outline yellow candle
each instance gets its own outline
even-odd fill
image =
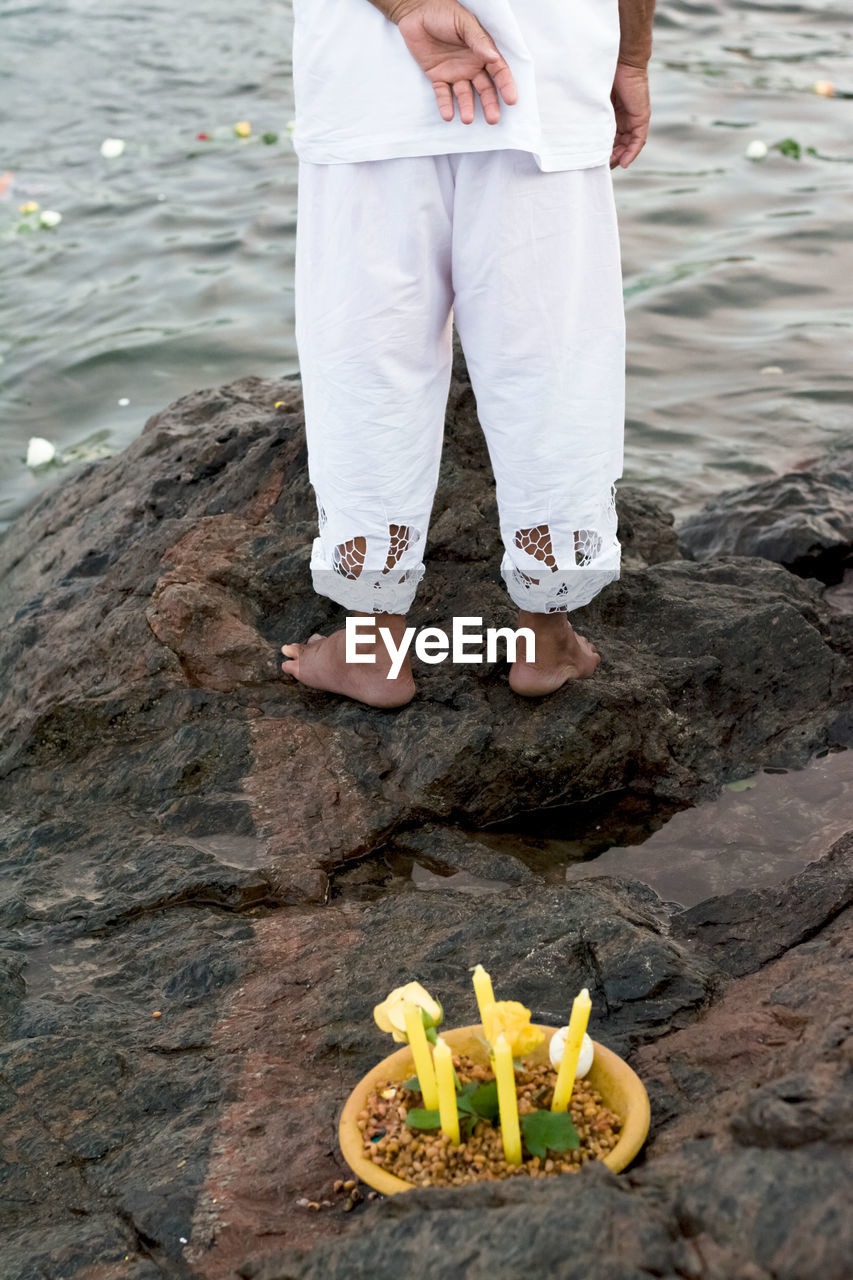
[[[413,1054],[415,1069],[420,1085],[425,1108],[429,1110],[438,1109],[438,1092],[431,1054],[422,1019],[421,1008],[407,1000],[404,1005],[405,1027],[408,1040]]]
[[[515,1076],[511,1047],[503,1032],[498,1038],[493,1051],[493,1062],[497,1084],[501,1133],[505,1158],[509,1164],[518,1165],[522,1161],[521,1142]]]
[[[591,1009],[591,1004],[588,989],[584,988],[574,1000],[567,1038],[559,1068],[551,1110],[555,1112],[567,1112],[573,1089],[579,1056]]]
[[[450,1139],[453,1144],[458,1145],[460,1141],[459,1121],[451,1047],[439,1036],[433,1054],[437,1084],[441,1129]]]
[[[484,1009],[490,1004],[494,1003],[495,999],[490,976],[479,963],[473,971],[473,984],[480,1014],[480,1018],[482,1023]]]

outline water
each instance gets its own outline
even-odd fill
[[[663,899],[688,907],[708,898],[735,890],[770,887],[796,875],[809,863],[823,857],[835,840],[850,830],[853,807],[853,750],[821,754],[802,769],[765,768],[750,778],[723,787],[718,797],[681,811],[627,792],[606,794],[585,803],[527,814],[490,829],[466,833],[488,849],[519,859],[549,884],[560,884],[597,876],[616,876],[650,885]],[[505,891],[506,884],[402,853],[387,852],[340,872],[334,878],[334,895],[340,898],[371,899],[396,890],[446,888],[475,895]]]
[[[539,835],[471,833],[488,846],[519,857],[551,882],[573,881],[599,875],[614,875],[650,884],[661,897],[687,906],[736,889],[763,888],[781,883],[827,852],[832,843],[851,828],[853,805],[853,751],[845,750],[819,756],[802,769],[765,768],[750,778],[724,787],[716,798],[674,813],[654,804],[646,814],[637,813],[637,799],[602,797],[591,822],[589,804],[583,829],[572,835],[578,816],[564,810],[538,816]],[[527,820],[528,831],[538,822]],[[517,833],[526,824],[516,823]]]
[[[28,3],[0,3],[0,72],[3,106],[1,168],[14,176],[0,199],[0,425],[0,531],[39,493],[91,457],[119,452],[139,434],[147,417],[182,394],[250,373],[275,376],[296,371],[292,291],[297,167],[286,127],[293,114],[290,53],[291,9],[286,0],[245,0],[242,5],[76,0]],[[820,451],[843,431],[849,417],[853,215],[853,76],[848,7],[840,0],[809,4],[659,0],[651,78],[654,117],[649,145],[630,170],[615,172],[629,329],[629,420],[624,478],[665,492],[676,511],[685,515],[713,492],[777,471]],[[54,230],[15,234],[19,205],[30,199],[64,216]],[[31,435],[50,439],[66,462],[33,472],[23,464]],[[794,160],[771,146],[787,137],[820,153]],[[125,154],[110,161],[99,154],[106,136],[126,139]],[[751,163],[743,151],[754,137],[772,148],[765,160]],[[827,99],[812,92],[815,80],[832,80],[839,92]],[[236,139],[233,124],[249,120],[252,137]],[[264,130],[280,134],[275,146],[260,141]]]

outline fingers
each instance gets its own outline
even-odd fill
[[[494,83],[488,73],[483,71],[474,76],[472,83],[474,88],[479,94],[484,116],[488,124],[496,124],[500,118],[500,106],[496,89]]]
[[[441,116],[445,121],[452,121],[454,114],[453,98],[450,85],[445,82],[437,81],[433,81],[433,86]]]
[[[626,168],[636,159],[646,142],[646,135],[637,133],[628,136],[624,139],[615,143],[611,158],[611,168],[617,165]]]
[[[470,80],[457,80],[452,86],[455,93],[459,107],[461,121],[466,124],[472,123],[474,119],[474,90]]]
[[[489,35],[471,12],[460,5],[456,7],[455,32],[461,51],[466,48],[473,56],[474,63],[481,62],[481,66],[471,78],[461,78],[455,81],[445,81],[434,78],[435,72],[425,67],[432,82],[440,115],[448,122],[454,118],[454,94],[459,106],[459,115],[462,123],[471,124],[475,118],[475,92],[480,98],[484,118],[488,124],[497,124],[500,118],[500,96],[506,104],[514,104],[517,99],[517,89],[510,69]],[[435,66],[439,73],[443,68]]]
[[[486,121],[491,124],[497,123],[500,117],[500,109],[496,90],[488,75],[484,71],[477,74],[472,81],[463,79],[454,82],[452,87],[445,82],[432,82],[440,114],[444,120],[449,121],[454,117],[453,93],[458,103],[461,122],[467,124],[473,123],[475,116],[475,90],[479,94]]]
[[[485,68],[497,87],[505,103],[512,106],[517,100],[517,88],[509,67],[494,45],[488,40],[479,44],[474,50],[478,55],[483,57]]]
[[[482,58],[484,66],[499,90],[504,101],[509,105],[517,101],[517,89],[510,69],[488,33],[470,11],[463,11],[464,17],[460,34],[467,45],[478,58]]]

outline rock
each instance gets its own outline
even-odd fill
[[[617,1177],[587,1165],[572,1187],[525,1180],[453,1190],[416,1190],[370,1209],[357,1228],[334,1235],[307,1251],[291,1251],[238,1265],[238,1274],[258,1280],[312,1280],[316,1277],[466,1276],[517,1276],[522,1270],[571,1277],[653,1274],[719,1280],[783,1277],[802,1280],[813,1258],[832,1280],[847,1280],[853,1231],[847,1188],[853,1167],[853,1118],[850,1083],[853,1066],[853,1024],[849,1012],[853,909],[838,915],[825,903],[826,916],[811,937],[744,978],[706,987],[709,1003],[662,1035],[647,1023],[630,1060],[650,1089],[653,1121],[649,1142],[632,1170]],[[529,969],[539,971],[538,947],[514,969],[513,948],[529,945],[527,906],[514,905],[519,933],[511,941],[488,899],[482,906],[495,939],[490,962],[495,972],[508,973],[531,996]],[[797,876],[780,891],[764,890],[753,906],[772,934],[780,919],[797,915],[802,887]],[[609,1044],[625,1010],[603,1011],[600,991],[594,1002],[597,1037]],[[668,935],[662,904],[646,901],[644,915]],[[574,990],[583,970],[568,961],[566,989]],[[593,887],[603,906],[610,883],[598,880]],[[414,947],[415,926],[410,915],[405,932]],[[595,951],[608,972],[615,957]],[[641,1016],[647,1006],[642,997],[633,1010]],[[631,890],[621,886],[623,910]],[[587,901],[587,921],[598,914]],[[429,973],[430,953],[418,973]],[[835,848],[824,861],[837,862]]]
[[[4,1280],[48,1273],[68,1277],[228,1276],[246,1259],[343,1231],[354,1214],[296,1211],[298,1199],[321,1203],[343,1170],[334,1135],[338,1108],[355,1080],[388,1046],[371,1021],[375,1001],[405,975],[431,984],[460,1021],[475,1017],[468,970],[479,960],[542,1021],[564,1022],[575,990],[590,986],[600,1038],[636,1058],[665,1044],[683,1047],[648,1063],[661,1124],[635,1176],[578,1180],[595,1222],[623,1215],[629,1240],[612,1231],[611,1276],[630,1266],[687,1275],[780,1273],[788,1254],[759,1225],[770,1196],[739,1206],[733,1246],[714,1202],[728,1178],[785,1179],[767,1133],[803,1134],[815,1190],[805,1212],[827,1224],[838,1202],[825,1189],[843,1173],[845,1112],[831,1100],[822,1111],[789,1060],[768,1065],[754,1106],[738,1091],[716,1136],[720,1162],[705,1170],[700,1097],[722,1097],[709,1044],[684,1041],[736,992],[797,955],[814,956],[804,992],[773,978],[787,1000],[811,1000],[822,972],[834,983],[832,1009],[850,994],[837,970],[847,879],[839,852],[797,886],[681,914],[645,887],[602,876],[571,885],[545,885],[516,860],[482,846],[470,833],[513,815],[629,791],[684,805],[765,764],[795,766],[853,733],[853,632],[815,586],[762,559],[729,556],[701,564],[678,556],[670,520],[645,493],[620,495],[626,570],[577,620],[604,655],[597,678],[569,685],[545,703],[520,705],[508,689],[503,661],[472,671],[421,667],[417,699],[391,714],[305,690],[279,674],[279,644],[336,625],[340,611],[312,593],[306,566],[316,513],[307,480],[298,380],[249,379],[185,397],[153,418],[122,456],[90,464],[33,503],[1,540],[0,834],[4,851],[4,897],[0,907],[0,1081],[4,1159]],[[446,623],[454,611],[504,626],[514,615],[500,582],[492,481],[464,367],[456,360],[432,560],[413,622]],[[389,849],[456,874],[370,901],[335,894],[346,871]],[[560,1237],[546,1187],[512,1189],[515,1223],[535,1212],[545,1260]],[[676,1198],[696,1183],[707,1189],[688,1205],[702,1248],[681,1231]],[[828,1277],[848,1237],[838,1228],[821,1256]],[[837,1056],[813,1061],[836,1082],[846,1041],[836,1026]],[[431,1251],[442,1221],[430,1211],[416,1228]],[[458,877],[493,886],[473,902]]]
[[[447,888],[460,887],[455,883],[460,872],[465,886],[478,881],[490,882],[497,888],[507,885],[529,882],[535,879],[533,872],[518,858],[490,849],[485,845],[458,832],[431,823],[421,827],[396,834],[391,847],[396,853],[409,854],[422,863],[447,878]],[[452,869],[457,876],[447,874]]]
[[[721,555],[761,556],[781,564],[801,576],[818,578],[827,583],[840,583],[847,567],[853,565],[853,443],[844,443],[822,457],[808,461],[801,468],[714,496],[700,511],[683,521],[678,528],[678,538],[690,554],[701,560]]]
[[[709,899],[673,918],[672,929],[674,935],[698,944],[717,959],[717,964],[736,977],[752,972],[809,937],[823,924],[853,904],[853,832],[835,842],[824,858],[807,865],[800,874],[777,890],[741,891]],[[755,912],[769,910],[769,920],[756,919]]]
[[[619,510],[618,535],[622,549],[622,568],[640,568],[682,558],[684,551],[675,529],[675,518],[666,509],[665,495],[648,491],[637,486],[619,484],[617,503]]]
[[[672,1253],[666,1222],[655,1205],[627,1195],[618,1179],[602,1168],[579,1175],[569,1197],[563,1187],[525,1179],[509,1186],[485,1185],[461,1193],[453,1190],[409,1193],[364,1215],[358,1237],[321,1244],[306,1257],[288,1257],[238,1270],[239,1275],[262,1280],[395,1280],[400,1276],[431,1280],[488,1280],[517,1280],[521,1275],[535,1274],[567,1280],[614,1280],[618,1275],[665,1274]],[[618,1232],[611,1229],[614,1221],[621,1223]]]
[[[578,616],[604,656],[597,678],[567,686],[552,700],[519,708],[501,661],[476,670],[421,666],[417,699],[392,716],[304,689],[279,673],[280,642],[334,626],[341,611],[312,592],[306,566],[316,516],[307,477],[298,381],[250,379],[188,396],[154,417],[121,456],[91,464],[39,498],[10,528],[0,545],[6,624],[0,631],[0,658],[8,677],[0,698],[0,778],[8,779],[9,813],[29,837],[58,812],[108,842],[126,836],[129,812],[143,813],[150,868],[174,836],[204,846],[210,878],[199,869],[195,890],[223,894],[221,863],[254,877],[256,897],[289,905],[326,899],[330,874],[425,820],[451,826],[460,813],[473,828],[546,805],[575,803],[618,788],[634,788],[684,804],[714,793],[720,782],[769,763],[796,766],[814,751],[853,736],[853,637],[839,631],[817,588],[762,560],[732,557],[704,564],[660,557],[673,547],[671,522],[644,493],[621,502],[634,565]],[[460,520],[457,544],[439,534],[416,621],[447,624],[454,610],[503,626],[515,617],[499,576],[492,482],[463,363],[456,362],[437,516]]]
[[[676,1178],[616,1178],[601,1167],[583,1169],[568,1192],[561,1184],[520,1179],[512,1185],[406,1193],[364,1215],[359,1231],[322,1244],[306,1254],[292,1253],[239,1268],[238,1275],[255,1280],[391,1280],[402,1275],[429,1280],[514,1280],[525,1274],[551,1275],[559,1280],[609,1280],[654,1275],[673,1280],[802,1280],[815,1265],[828,1280],[848,1280],[851,1233],[832,1178],[851,1174],[853,1162],[817,1150],[795,1160],[778,1152],[733,1152],[709,1165],[695,1152],[682,1186]],[[810,1225],[792,1242],[791,1222],[798,1219]]]

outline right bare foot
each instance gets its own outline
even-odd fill
[[[346,629],[341,629],[326,637],[314,633],[305,644],[284,644],[282,650],[286,657],[281,669],[308,687],[342,695],[374,707],[392,708],[404,705],[414,697],[415,687],[408,655],[396,677],[390,679],[391,658],[378,634],[374,644],[375,663],[346,663]],[[363,640],[360,645],[360,653],[371,652]]]
[[[565,613],[546,615],[520,611],[519,626],[532,629],[535,636],[535,662],[530,662],[520,656],[512,665],[509,678],[510,686],[514,692],[526,697],[541,697],[554,692],[570,679],[591,678],[600,662],[600,656],[592,643],[574,631]]]

